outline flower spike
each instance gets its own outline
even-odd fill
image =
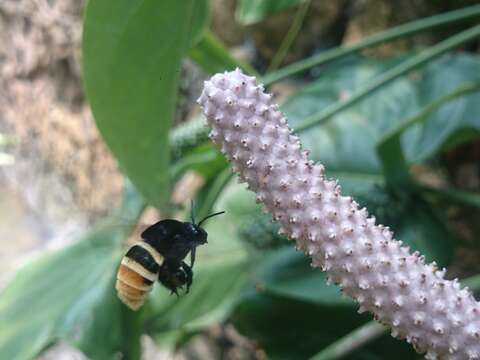
[[[312,265],[326,271],[330,281],[339,285],[343,293],[359,302],[360,310],[372,313],[375,319],[391,328],[393,337],[407,340],[420,353],[425,353],[427,359],[480,360],[480,304],[476,302],[469,290],[460,288],[458,282],[445,280],[444,273],[433,264],[425,264],[424,258],[417,253],[410,253],[408,248],[393,238],[389,228],[374,224],[375,220],[351,198],[343,195],[337,181],[324,178],[324,167],[309,160],[307,151],[302,151],[299,139],[288,126],[285,116],[272,101],[272,96],[264,92],[263,86],[257,84],[255,78],[247,76],[238,70],[214,75],[205,85],[199,100],[212,131],[211,138],[221,149],[239,175],[257,195],[256,200],[263,204],[281,226],[282,232],[295,241],[296,246],[312,258]]]

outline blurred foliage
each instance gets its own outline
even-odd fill
[[[256,203],[253,194],[232,179],[228,164],[217,148],[206,141],[203,118],[194,119],[189,125],[170,131],[176,100],[180,63],[187,55],[208,73],[239,67],[252,74],[256,72],[250,65],[241,63],[207,30],[208,14],[207,1],[106,0],[102,2],[90,1],[85,14],[83,52],[85,87],[98,127],[119,163],[138,191],[127,191],[121,215],[133,221],[138,218],[145,201],[163,210],[170,195],[170,185],[190,170],[203,177],[205,183],[196,195],[196,213],[201,217],[212,211],[225,210],[226,214],[207,223],[209,244],[198,249],[194,282],[189,294],[175,298],[157,284],[143,309],[137,314],[125,308],[115,296],[114,278],[128,232],[108,220],[83,236],[72,246],[34,261],[19,271],[2,293],[0,300],[0,359],[33,359],[54,341],[65,340],[93,359],[110,359],[121,354],[128,359],[139,359],[140,334],[148,334],[161,348],[173,351],[213,324],[231,321],[243,335],[253,338],[271,359],[303,359],[313,355],[339,338],[346,336],[369,319],[368,315],[358,316],[355,303],[341,297],[337,286],[327,286],[324,273],[311,269],[307,258],[294,250],[287,239],[277,235],[278,228]],[[449,148],[480,137],[479,55],[451,53],[383,86],[381,90],[350,106],[324,123],[299,132],[303,145],[311,151],[312,158],[325,164],[329,175],[338,178],[345,194],[350,194],[382,223],[391,226],[397,237],[442,266],[449,265],[456,243],[447,226],[446,209],[431,201],[432,191],[416,183],[410,174],[411,166],[437,157]],[[309,116],[345,99],[365,84],[401,62],[416,56],[413,52],[394,59],[380,60],[359,56],[338,60],[342,53],[338,51],[327,71],[321,66],[320,76],[291,95],[281,107],[293,127]],[[385,336],[361,348],[352,349],[348,359],[415,359],[414,351],[405,343]],[[237,17],[244,23],[252,23],[302,1],[243,1],[238,2]],[[463,204],[468,195],[449,190],[435,193]],[[404,161],[393,175],[385,164],[389,161]]]
[[[117,222],[112,219],[105,221],[79,239],[77,243],[58,252],[47,255],[29,264],[20,270],[3,291],[0,300],[0,359],[31,359],[52,343],[60,339],[65,340],[76,346],[92,359],[110,359],[118,352],[129,353],[130,340],[128,332],[130,325],[127,321],[126,308],[120,304],[113,290],[117,267],[122,255],[122,243],[127,235],[129,228],[118,226]],[[144,206],[137,195],[127,192],[123,209],[117,213],[127,219],[135,219]],[[102,337],[102,342],[97,341]]]
[[[265,0],[261,1],[251,0],[240,0],[237,5],[236,16],[237,21],[244,25],[249,25],[263,20],[269,16],[281,11],[285,10],[301,3],[306,0]]]
[[[230,53],[216,37],[213,33],[206,32],[198,44],[191,49],[189,53],[190,58],[194,61],[205,71],[211,74],[227,70],[232,70],[238,67],[251,74],[256,74],[255,69],[250,64],[241,62],[233,57]]]
[[[114,285],[114,279],[116,266],[121,256],[118,245],[115,252],[115,240],[120,241],[121,237],[117,230],[108,226],[101,230],[97,230],[72,247],[50,256],[46,256],[22,269],[13,279],[10,286],[4,290],[0,302],[0,353],[4,359],[28,359],[33,358],[48,345],[59,338],[67,339],[77,345],[87,354],[96,358],[108,358],[121,349],[125,340],[124,330],[127,325],[122,314],[125,311],[116,300],[111,289]],[[95,346],[96,339],[91,339],[92,333],[103,338],[101,346]]]
[[[249,244],[255,249],[260,250],[274,249],[289,243],[287,238],[278,234],[280,226],[276,223],[272,222],[271,216],[262,214],[258,211],[254,212],[251,220],[239,228],[239,235],[243,238],[245,242]]]

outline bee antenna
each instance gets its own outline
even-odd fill
[[[194,203],[193,199],[190,200],[191,209],[190,213],[191,221],[194,225],[195,224],[194,215]]]
[[[206,220],[212,217],[220,215],[225,213],[225,211],[221,211],[221,212],[214,213],[207,216],[201,220],[198,224],[198,226],[202,226],[200,225]]]

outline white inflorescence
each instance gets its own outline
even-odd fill
[[[212,129],[211,138],[233,164],[233,168],[255,193],[257,201],[264,204],[266,208],[281,225],[281,232],[297,242],[297,247],[312,257],[312,264],[327,272],[329,280],[339,285],[343,293],[349,295],[360,304],[359,312],[369,311],[374,314],[374,318],[391,328],[393,337],[405,339],[429,359],[480,359],[480,306],[467,289],[462,289],[458,281],[444,280],[444,270],[440,271],[435,264],[425,264],[424,257],[417,252],[410,253],[409,248],[393,238],[390,228],[375,224],[375,220],[349,196],[342,196],[337,181],[324,178],[324,167],[309,160],[307,151],[302,150],[299,139],[288,126],[286,118],[272,102],[272,96],[264,92],[263,87],[257,85],[254,77],[248,77],[238,70],[216,75],[206,82],[199,100]]]

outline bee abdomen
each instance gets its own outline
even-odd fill
[[[123,258],[117,274],[116,290],[119,298],[122,302],[133,310],[138,310],[143,304],[154,283],[152,282],[157,281],[159,269],[163,261],[163,257],[153,248],[148,244],[144,242],[140,242],[130,248]]]
[[[117,294],[122,302],[133,310],[138,310],[143,304],[150,290],[140,290],[132,287],[117,278],[116,286]]]

